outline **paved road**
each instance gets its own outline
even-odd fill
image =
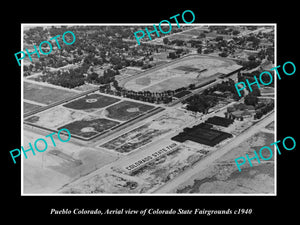
[[[274,112],[273,112],[260,121],[255,125],[251,127],[247,130],[235,138],[230,142],[202,160],[200,161],[191,168],[183,172],[183,173],[176,177],[172,180],[154,191],[154,193],[169,193],[183,183],[189,179],[194,175],[200,171],[203,170],[212,164],[215,160],[219,158],[250,137],[256,133],[274,120]]]

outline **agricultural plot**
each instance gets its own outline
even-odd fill
[[[77,94],[76,92],[66,90],[59,88],[50,87],[34,83],[24,82],[24,99],[25,99],[48,105],[55,102],[65,99],[65,98],[73,96]]]

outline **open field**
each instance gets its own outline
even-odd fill
[[[203,30],[199,29],[200,28],[196,29],[198,28],[192,28],[194,29],[190,29],[186,31],[184,31],[180,34],[192,35],[195,36],[199,36],[202,32],[203,34]]]
[[[170,40],[175,40],[173,39],[186,41],[191,40],[191,39],[193,36],[194,35],[190,35],[186,33],[182,34],[184,33],[180,34],[175,34],[169,37]]]
[[[60,190],[59,193],[79,193],[83,194],[96,193],[113,193],[117,194],[122,193],[149,193],[156,192],[160,193],[160,187],[175,179],[187,170],[192,169],[214,153],[218,154],[218,149],[205,146],[190,142],[180,144],[176,143],[176,149],[170,153],[156,159],[130,175],[124,172],[124,168],[141,158],[158,151],[158,149],[168,146],[173,143],[167,138],[156,142],[133,155],[125,157],[102,170],[97,171],[84,178],[71,183]],[[218,158],[202,170],[181,185],[176,187],[175,192],[178,193],[234,193],[238,194],[243,193],[273,193],[274,187],[274,165],[272,160],[262,163],[258,169],[255,162],[253,167],[246,166],[243,168],[244,174],[238,173],[235,165],[232,161],[236,158],[247,153],[253,158],[253,150],[257,150],[271,142],[274,138],[273,134],[265,133],[260,132],[242,142],[237,147],[233,148],[222,156],[222,158]],[[205,183],[203,192],[198,191],[199,186]],[[262,156],[267,157],[268,152],[264,152]],[[219,182],[211,185],[208,182]],[[199,176],[202,178],[194,180]]]
[[[270,87],[266,88],[268,87],[265,87],[260,89],[261,95],[274,95],[275,92],[273,91],[275,91],[274,88]]]
[[[55,193],[57,189],[77,178],[84,176],[95,170],[100,168],[112,162],[118,158],[103,151],[93,149],[86,146],[79,146],[70,142],[64,143],[60,142],[56,136],[54,136],[54,140],[57,146],[55,147],[49,145],[47,150],[42,153],[36,152],[36,155],[30,155],[26,160],[23,156],[23,186],[25,194],[37,193],[41,194],[46,193]],[[40,135],[35,134],[27,130],[24,133],[24,147],[29,145],[27,143],[42,137]]]
[[[152,69],[140,74],[131,77],[127,79],[122,80],[119,84],[129,90],[140,91],[150,91],[159,92],[169,90],[174,90],[181,87],[186,86],[190,84],[204,82],[218,75],[218,73],[227,73],[232,72],[236,70],[236,63],[228,59],[217,57],[197,55],[190,55],[172,62],[168,64],[161,68],[160,67]]]
[[[103,118],[98,118],[90,116],[86,117],[81,120],[72,122],[63,126],[57,129],[67,128],[70,132],[72,134],[85,138],[90,138],[102,132],[119,124],[119,122],[114,121]]]
[[[62,88],[58,88],[50,87],[44,85],[40,85],[35,83],[31,83],[24,81],[24,99],[26,99],[40,103],[47,104],[47,105],[75,95],[76,95],[76,92],[72,91],[64,90]]]
[[[38,105],[37,105],[29,103],[23,101],[23,105],[24,113],[26,113],[38,108],[42,106]]]
[[[234,159],[249,154],[249,158],[254,157],[253,151],[259,152],[260,148],[274,142],[274,135],[267,133],[257,133],[227,153],[221,158],[217,160],[206,169],[195,175],[179,187],[176,191],[178,193],[274,193],[274,163],[273,158],[267,161],[262,161],[260,165],[254,160],[251,162],[255,165],[252,167],[247,163],[241,167],[242,171],[239,172],[235,163]],[[263,155],[266,158],[270,155],[267,150]],[[271,147],[273,151],[274,153],[274,148]]]
[[[98,94],[91,94],[84,97],[73,101],[63,105],[65,107],[78,110],[83,110],[89,112],[94,111],[100,108],[102,108],[117,102],[121,100],[111,97],[106,96]]]
[[[81,118],[85,116],[85,114],[77,111],[71,110],[67,108],[61,106],[57,106],[45,111],[36,114],[30,117],[25,119],[25,122],[48,128],[55,129],[65,124]]]
[[[219,146],[216,151],[213,152],[201,161],[185,171],[184,171],[177,177],[166,184],[155,190],[155,193],[177,193],[177,190],[180,190],[186,186],[193,184],[193,180],[201,175],[201,179],[208,178],[213,175],[205,173],[206,169],[214,165],[217,160],[225,160],[228,152],[231,158],[226,164],[230,163],[233,170],[234,171],[238,170],[235,164],[234,159],[242,156],[246,154],[244,153],[250,152],[249,157],[253,157],[253,148],[250,147],[258,146],[262,146],[269,145],[273,135],[272,133],[267,132],[268,138],[265,143],[260,141],[265,139],[264,138],[260,138],[258,143],[253,144],[245,141],[251,138],[252,136],[257,135],[260,130],[263,131],[265,130],[265,126],[274,121],[274,113],[270,113],[270,114],[260,121],[256,123],[255,128],[254,126],[250,127],[240,134],[233,140],[222,146]],[[242,144],[245,143],[241,148],[236,149],[236,147]],[[250,166],[245,164],[241,168],[247,168]],[[255,190],[251,193],[260,193],[259,191]],[[233,191],[229,193],[234,193],[234,190]],[[267,161],[262,163],[268,163]],[[237,194],[240,192],[235,192]],[[271,141],[274,142],[274,139]],[[214,193],[213,191],[210,193]],[[260,186],[263,187],[263,185]]]
[[[266,126],[266,130],[267,129],[271,131],[274,131],[275,127],[275,122],[274,121],[272,122]]]
[[[120,125],[139,116],[146,115],[150,110],[155,109],[155,106],[144,104],[139,102],[129,101],[122,101],[118,98],[102,95],[97,93],[93,93],[71,101],[63,105],[58,105],[35,114],[23,120],[27,124],[41,128],[55,130],[66,128],[70,130],[74,137],[82,138],[85,140],[95,137],[112,128],[114,129]]]
[[[113,167],[90,177],[82,181],[68,185],[59,192],[64,193],[145,193],[150,192],[161,185],[179,174],[183,170],[200,160],[208,154],[208,151],[203,149],[195,148],[184,145],[178,145],[176,150],[171,153],[158,158],[141,169],[137,171],[134,175],[128,175],[121,172],[117,168]],[[128,160],[132,162],[132,159]],[[154,149],[156,152],[157,148]]]
[[[127,101],[123,101],[107,108],[106,109],[107,113],[109,114],[105,115],[109,118],[115,119],[123,121],[126,121],[144,113],[156,107],[152,106],[136,102]]]

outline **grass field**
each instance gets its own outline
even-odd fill
[[[25,102],[23,102],[23,105],[24,113],[26,113],[38,108],[41,107],[41,106]]]
[[[91,94],[89,95],[84,97],[73,101],[63,105],[64,106],[68,108],[80,110],[89,111],[93,111],[93,109],[97,109],[105,107],[121,100],[115,98],[102,95],[98,94]]]
[[[25,122],[29,122],[29,123],[48,128],[52,129],[56,129],[58,126],[62,126],[62,125],[81,118],[85,116],[83,113],[71,110],[70,109],[59,106],[58,106],[34,115],[26,119],[25,118]]]
[[[154,106],[147,105],[140,103],[128,101],[123,101],[107,108],[106,109],[107,113],[109,114],[105,115],[109,118],[116,119],[122,121],[126,121],[131,119],[142,114],[143,113],[148,111],[155,108],[154,107]]]
[[[60,89],[37,84],[34,83],[24,82],[24,99],[25,99],[49,105],[50,104],[75,95],[78,93],[61,89]]]
[[[89,118],[89,119],[86,118],[81,120],[72,122],[63,126],[57,129],[67,128],[70,132],[72,134],[86,138],[89,138],[106,130],[110,128],[119,124],[119,122],[114,121],[102,118],[93,119]]]
[[[80,138],[88,139],[98,135],[103,132],[117,126],[146,113],[150,110],[156,108],[153,106],[137,102],[127,101],[118,102],[119,99],[99,94],[91,94],[68,103],[64,105],[60,105],[47,109],[46,110],[35,114],[25,119],[24,122],[29,125],[46,129],[59,130],[66,127],[71,133],[71,134]]]

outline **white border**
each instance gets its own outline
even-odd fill
[[[23,188],[23,153],[21,159],[21,196],[193,196],[191,197],[198,196],[277,196],[277,151],[274,151],[274,165],[274,193],[268,194],[210,194],[190,194],[162,193],[153,193],[155,194],[146,193],[138,194],[140,193],[116,194],[77,194],[62,194],[58,193],[44,194],[25,194]],[[57,25],[66,26],[104,26],[108,25],[115,26],[146,26],[153,25],[153,23],[89,23],[35,23],[37,24],[29,23],[21,23],[21,50],[23,50],[23,26],[53,26]],[[277,23],[202,23],[194,23],[190,24],[179,24],[186,26],[250,26],[274,26],[274,49],[275,53],[274,58],[274,66],[277,66]],[[23,90],[24,92],[23,83],[23,61],[21,61],[21,119],[21,145],[23,146],[23,96]],[[276,77],[274,86],[275,88],[274,99],[275,103],[274,136],[274,141],[278,140],[277,139],[277,79]],[[170,23],[173,25],[178,25],[175,23]]]

